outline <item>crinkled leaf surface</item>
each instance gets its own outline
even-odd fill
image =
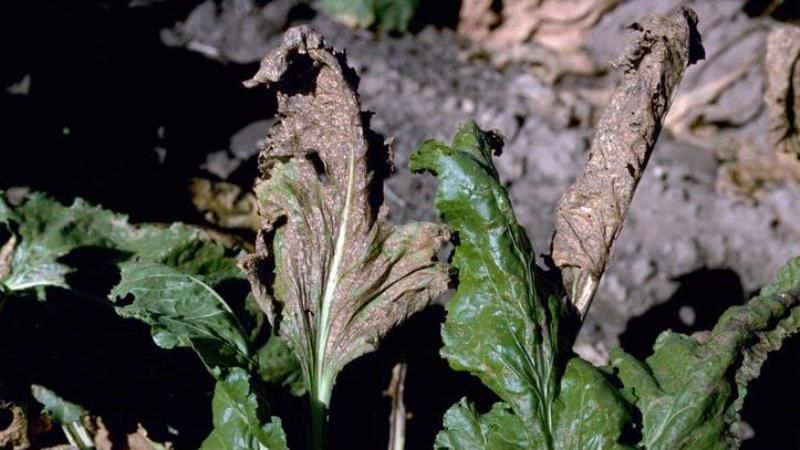
[[[347,25],[367,28],[374,26],[385,31],[406,31],[414,15],[420,0],[320,0],[320,6],[326,12]]]
[[[649,450],[660,449],[725,449],[739,446],[732,432],[738,421],[738,412],[742,405],[748,382],[757,376],[768,352],[779,348],[782,340],[800,329],[800,258],[794,258],[782,269],[776,282],[764,288],[760,294],[745,305],[731,308],[725,313],[703,344],[688,336],[670,332],[661,333],[655,345],[654,352],[645,362],[640,362],[621,351],[614,351],[612,362],[624,387],[642,413],[643,427],[642,445]]]
[[[535,285],[536,270],[529,240],[515,218],[506,192],[499,181],[490,156],[497,139],[470,122],[461,126],[451,146],[428,140],[411,158],[411,170],[429,170],[439,178],[436,206],[441,218],[458,233],[452,263],[459,271],[459,287],[448,304],[448,316],[442,332],[445,345],[441,352],[455,369],[468,371],[477,376],[509,406],[498,405],[485,416],[479,416],[464,402],[447,413],[445,428],[437,441],[441,448],[466,449],[603,449],[616,448],[621,430],[629,420],[624,402],[601,372],[575,357],[564,369],[564,363],[571,355],[565,345],[572,337],[568,329],[559,329],[571,320],[554,287],[546,297]]]
[[[193,348],[213,372],[216,368],[237,367],[254,367],[246,335],[235,315],[220,295],[197,275],[192,275],[163,264],[134,262],[121,265],[121,282],[111,291],[111,299],[117,299],[131,294],[135,299],[131,304],[116,308],[120,315],[137,319],[150,324],[155,343],[163,348],[186,347]]]
[[[121,260],[133,258],[143,261],[157,262],[179,267],[192,273],[209,274],[222,277],[238,275],[234,258],[229,257],[224,248],[211,242],[205,233],[198,229],[180,224],[164,227],[153,225],[136,226],[129,224],[126,216],[108,211],[77,198],[71,206],[67,207],[42,194],[34,193],[20,207],[11,207],[0,197],[0,222],[10,227],[18,241],[11,260],[10,273],[1,282],[8,290],[20,290],[40,286],[54,286],[67,287],[66,277],[73,269],[63,262],[63,257],[78,248],[98,248],[116,251]]]
[[[250,376],[245,370],[237,368],[231,370],[226,376],[217,382],[212,403],[214,430],[206,439],[201,446],[201,450],[288,450],[285,434],[281,427],[281,420],[276,417],[269,417],[264,409],[265,401],[259,398],[258,390],[253,384]]]
[[[277,89],[280,120],[271,130],[261,157],[262,176],[256,187],[263,227],[255,254],[245,262],[255,294],[282,336],[298,355],[305,377],[312,389],[312,397],[327,405],[336,374],[351,360],[374,349],[379,338],[446,288],[448,277],[446,266],[434,260],[448,233],[444,226],[428,223],[412,223],[397,227],[385,221],[386,208],[382,205],[383,179],[388,168],[388,149],[367,129],[352,82],[354,75],[343,63],[343,57],[326,47],[320,35],[306,27],[289,29],[281,46],[269,52],[262,61],[260,70],[247,84],[269,83]]]

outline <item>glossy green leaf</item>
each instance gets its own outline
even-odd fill
[[[507,193],[499,181],[491,157],[500,141],[471,122],[462,125],[450,146],[434,141],[425,142],[411,157],[411,169],[415,171],[427,170],[438,176],[439,186],[436,197],[436,207],[442,219],[453,228],[457,236],[452,263],[458,270],[458,289],[447,305],[448,315],[442,332],[444,343],[442,353],[454,369],[467,371],[477,376],[503,400],[522,424],[523,436],[495,444],[496,439],[484,439],[478,449],[513,448],[512,442],[521,443],[519,448],[536,449],[614,448],[623,427],[629,420],[624,402],[602,373],[579,359],[573,359],[565,369],[564,364],[571,356],[568,346],[573,336],[567,327],[571,320],[558,290],[543,281],[538,285],[533,251],[524,231],[515,218]],[[459,424],[459,429],[490,430],[501,415],[497,407],[478,423],[474,413],[468,415],[462,404],[451,416],[450,425]],[[453,431],[446,420],[447,429],[440,435],[442,448],[465,449],[451,435]],[[471,428],[463,426],[472,420]]]
[[[643,363],[620,351],[614,351],[612,363],[629,396],[633,398],[642,415],[643,427],[642,445],[649,450],[662,449],[690,450],[725,449],[738,446],[734,431],[748,382],[757,376],[768,352],[779,348],[782,339],[800,330],[800,257],[791,261],[782,269],[777,281],[763,290],[758,296],[742,306],[733,307],[726,311],[709,335],[700,342],[694,338],[671,332],[661,333],[655,345],[653,354]]]
[[[384,31],[406,31],[419,5],[420,0],[320,0],[319,5],[324,11],[345,24],[364,28],[375,27]]]
[[[263,406],[267,404],[260,396],[249,375],[245,370],[236,368],[231,370],[226,376],[217,382],[212,403],[214,430],[201,445],[201,450],[287,450],[286,436],[281,427],[281,420],[276,417],[269,417]]]
[[[459,403],[450,408],[444,416],[444,430],[437,435],[434,448],[438,450],[452,449],[467,450],[481,450],[485,449],[504,450],[521,450],[529,448],[530,436],[526,436],[526,427],[519,417],[513,414],[508,406],[502,403],[495,404],[491,410],[481,416],[467,399],[462,399]]]
[[[134,318],[150,324],[155,343],[163,348],[186,347],[193,348],[213,372],[216,368],[237,367],[254,367],[247,337],[238,320],[224,300],[213,288],[198,276],[185,273],[164,264],[132,262],[121,264],[121,281],[111,292],[112,299],[133,295],[134,300],[131,304],[117,308],[118,313],[124,317]]]
[[[179,224],[174,224],[168,227],[153,225],[131,225],[125,215],[116,214],[78,199],[68,208],[43,194],[33,193],[21,206],[12,207],[0,198],[0,223],[6,224],[17,237],[18,242],[11,260],[11,271],[6,278],[0,281],[9,290],[19,290],[43,286],[67,287],[66,276],[74,270],[62,261],[64,256],[79,248],[99,248],[115,251],[119,260],[136,259],[142,261],[157,262],[177,267],[192,273],[220,276],[240,276],[233,257],[221,246],[213,243],[202,230]]]

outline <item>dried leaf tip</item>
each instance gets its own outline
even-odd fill
[[[698,18],[692,9],[681,7],[669,16],[654,15],[631,27],[640,34],[628,47],[621,64],[626,69],[623,80],[599,121],[591,146],[587,163],[583,172],[563,195],[556,209],[555,232],[552,245],[553,260],[562,271],[564,283],[572,304],[582,316],[586,313],[611,256],[613,245],[622,229],[624,218],[652,151],[672,99],[688,65],[705,56],[696,26]]]
[[[383,181],[388,173],[390,152],[382,137],[370,131],[354,88],[356,79],[343,56],[326,47],[321,36],[306,26],[288,30],[281,45],[267,53],[258,72],[247,84],[271,83],[277,95],[279,120],[270,131],[260,158],[262,175],[255,188],[262,228],[255,253],[242,262],[258,301],[282,337],[298,355],[314,403],[327,406],[336,374],[351,360],[374,349],[382,336],[446,289],[449,278],[447,266],[436,259],[437,252],[450,235],[445,225],[421,222],[397,226],[384,221],[387,211],[383,201]]]

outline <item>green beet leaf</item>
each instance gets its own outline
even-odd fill
[[[212,372],[217,372],[220,368],[235,367],[255,368],[246,335],[234,313],[217,292],[198,275],[192,275],[163,264],[133,262],[121,264],[121,281],[111,292],[112,299],[133,295],[134,300],[131,304],[117,308],[118,313],[124,317],[135,318],[149,324],[156,344],[163,348],[189,347],[195,350]]]
[[[63,258],[73,251],[84,248],[104,249],[115,252],[119,260],[136,259],[140,261],[156,262],[178,267],[189,272],[223,277],[240,276],[233,257],[222,246],[212,243],[204,231],[181,224],[174,224],[168,227],[155,225],[131,225],[125,215],[113,213],[77,199],[69,208],[42,194],[34,193],[20,206],[13,207],[0,197],[0,222],[10,228],[17,240],[10,262],[10,272],[0,281],[6,290],[13,291],[46,286],[68,287],[67,276],[75,270],[64,262]]]
[[[281,427],[281,420],[276,417],[269,417],[265,409],[266,402],[262,399],[249,374],[243,369],[235,368],[217,382],[212,402],[214,430],[202,444],[201,450],[288,450],[285,434]]]
[[[641,411],[643,424],[641,445],[648,449],[703,450],[737,448],[738,444],[735,431],[748,382],[757,376],[768,352],[779,348],[782,340],[800,330],[800,258],[794,258],[781,270],[776,282],[764,288],[759,295],[742,306],[733,307],[726,311],[708,336],[698,339],[669,331],[661,334],[656,342],[653,355],[641,362],[619,350],[612,352],[612,363],[627,393]]]
[[[572,356],[568,346],[573,338],[568,326],[573,319],[562,301],[560,290],[543,281],[536,285],[539,274],[534,262],[534,254],[526,234],[515,218],[507,193],[500,183],[492,161],[492,151],[500,145],[495,135],[481,131],[475,123],[469,122],[461,126],[451,146],[428,140],[411,158],[411,170],[428,170],[439,179],[436,207],[441,217],[457,235],[452,263],[458,270],[458,289],[447,305],[447,319],[442,332],[444,342],[443,355],[454,369],[467,371],[477,376],[505,402],[481,417],[465,402],[451,409],[445,420],[445,429],[437,440],[439,448],[466,449],[600,449],[622,448],[617,444],[622,429],[630,420],[625,402],[599,370]]]
[[[381,30],[402,32],[407,30],[419,4],[420,0],[320,0],[319,5],[325,12],[340,21],[350,26],[355,26],[365,28],[375,27]]]

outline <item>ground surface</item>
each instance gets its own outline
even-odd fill
[[[388,182],[392,220],[432,219],[433,177],[409,174],[406,167],[410,152],[426,138],[448,140],[460,122],[474,118],[482,127],[498,129],[506,138],[505,152],[496,164],[510,191],[519,219],[528,229],[538,253],[548,253],[554,207],[562,191],[581,170],[595,123],[619,76],[608,64],[624,50],[627,25],[652,12],[664,12],[683,2],[675,0],[624,1],[601,17],[587,36],[585,49],[601,70],[593,76],[564,76],[553,85],[527,64],[511,64],[499,70],[484,59],[467,57],[463,38],[447,27],[425,27],[410,34],[393,36],[349,29],[294,1],[274,0],[246,14],[235,13],[242,1],[177,6],[145,1],[135,8],[81,6],[78,10],[47,4],[41,16],[31,2],[2,17],[4,44],[15,62],[1,80],[6,88],[1,109],[8,118],[0,167],[0,187],[21,186],[45,190],[66,201],[78,195],[145,220],[202,222],[202,216],[194,211],[186,191],[190,176],[215,176],[247,187],[255,173],[255,154],[274,108],[266,93],[244,91],[238,83],[252,74],[257,60],[288,25],[310,21],[336,48],[344,49],[361,78],[360,92],[365,109],[375,112],[372,128],[395,139],[397,175]],[[709,328],[727,306],[741,302],[773,277],[778,267],[791,256],[800,255],[800,182],[783,177],[747,190],[720,175],[720,167],[735,160],[741,151],[767,152],[767,112],[762,101],[764,39],[774,20],[747,16],[740,0],[688,2],[697,10],[708,59],[689,69],[674,105],[689,105],[684,115],[670,118],[632,205],[609,271],[603,281],[577,350],[600,362],[610,346],[622,343],[637,356],[646,356],[658,332],[668,326],[685,333]],[[409,448],[428,448],[435,429],[413,430],[414,423],[437,422],[444,408],[464,392],[448,388],[432,405],[425,401],[449,375],[436,358],[438,310],[433,310],[390,337],[382,354],[347,368],[337,390],[375,389],[379,391],[358,405],[333,404],[347,413],[335,424],[341,449],[365,422],[373,425],[376,446],[383,440],[385,415],[353,412],[360,406],[386,408],[378,393],[385,386],[391,360],[400,354],[409,360],[409,409],[418,418],[411,422]],[[764,381],[756,385],[746,416],[757,432],[749,448],[797,448],[800,434],[778,434],[776,422],[762,417],[772,398],[774,415],[784,401],[800,399],[800,391],[769,391],[767,383],[784,383],[797,373],[798,342],[792,342],[787,353],[766,367]],[[710,83],[736,73],[710,100],[701,101]],[[799,419],[797,407],[785,408],[785,421]],[[367,371],[378,368],[383,376],[375,382]],[[453,21],[452,10],[439,17],[444,24]]]

